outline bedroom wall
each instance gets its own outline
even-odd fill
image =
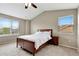
[[[20,22],[19,25],[19,35],[28,34],[29,34],[29,22],[31,21],[27,20],[26,20],[14,17],[8,15],[2,14],[0,14],[0,17],[8,17],[10,19],[16,19]],[[15,41],[16,41],[16,39],[18,35],[14,34],[16,35],[10,34],[12,35],[0,35],[0,44],[4,44],[9,43]]]
[[[77,34],[78,34],[77,37],[78,49],[78,53],[79,51],[79,8],[76,10],[78,10],[78,14],[77,12],[78,18],[78,24],[77,28],[78,26],[77,31],[78,31]]]
[[[77,48],[77,36],[76,38],[77,34],[77,9],[68,9],[70,10],[65,10],[51,11],[46,11],[41,14],[35,18],[31,21],[31,33],[35,33],[37,30],[38,29],[43,29],[52,28],[53,30],[53,35],[55,36],[59,36],[59,44],[65,46],[73,48]],[[58,28],[58,17],[63,16],[67,16],[68,15],[74,15],[74,32],[72,33],[59,33]]]

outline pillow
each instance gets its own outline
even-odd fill
[[[38,31],[40,32],[44,32],[42,33],[46,32],[50,32],[49,33],[51,36],[51,31]]]
[[[47,38],[51,39],[51,37],[50,32],[44,31],[46,32],[43,32],[41,33],[43,37],[47,37]]]
[[[41,32],[35,32],[37,33],[33,33],[35,34],[39,34]]]
[[[51,35],[50,30],[49,32],[45,31],[41,33],[48,35]]]
[[[42,32],[38,32],[34,33],[34,35],[40,35],[41,33]]]
[[[34,35],[37,37],[41,37],[51,39],[50,31],[44,31],[42,32],[36,32]]]

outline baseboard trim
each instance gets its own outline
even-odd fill
[[[78,50],[78,48],[65,45],[59,44],[59,46],[61,46],[74,49]]]

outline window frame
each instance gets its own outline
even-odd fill
[[[57,24],[58,22],[58,29],[59,33],[66,34],[73,34],[74,32],[74,15],[66,15],[64,16],[59,16],[58,19]],[[59,18],[69,17],[67,16],[72,16],[73,20],[72,18],[73,26],[73,30],[72,28],[73,32],[63,32],[59,30]]]

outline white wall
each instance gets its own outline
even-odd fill
[[[79,8],[77,9],[78,13],[77,12],[78,18],[77,16],[78,20],[78,23],[77,26],[78,24],[77,28],[78,26],[77,31],[78,31],[77,34],[77,41],[78,51],[79,53]]]

